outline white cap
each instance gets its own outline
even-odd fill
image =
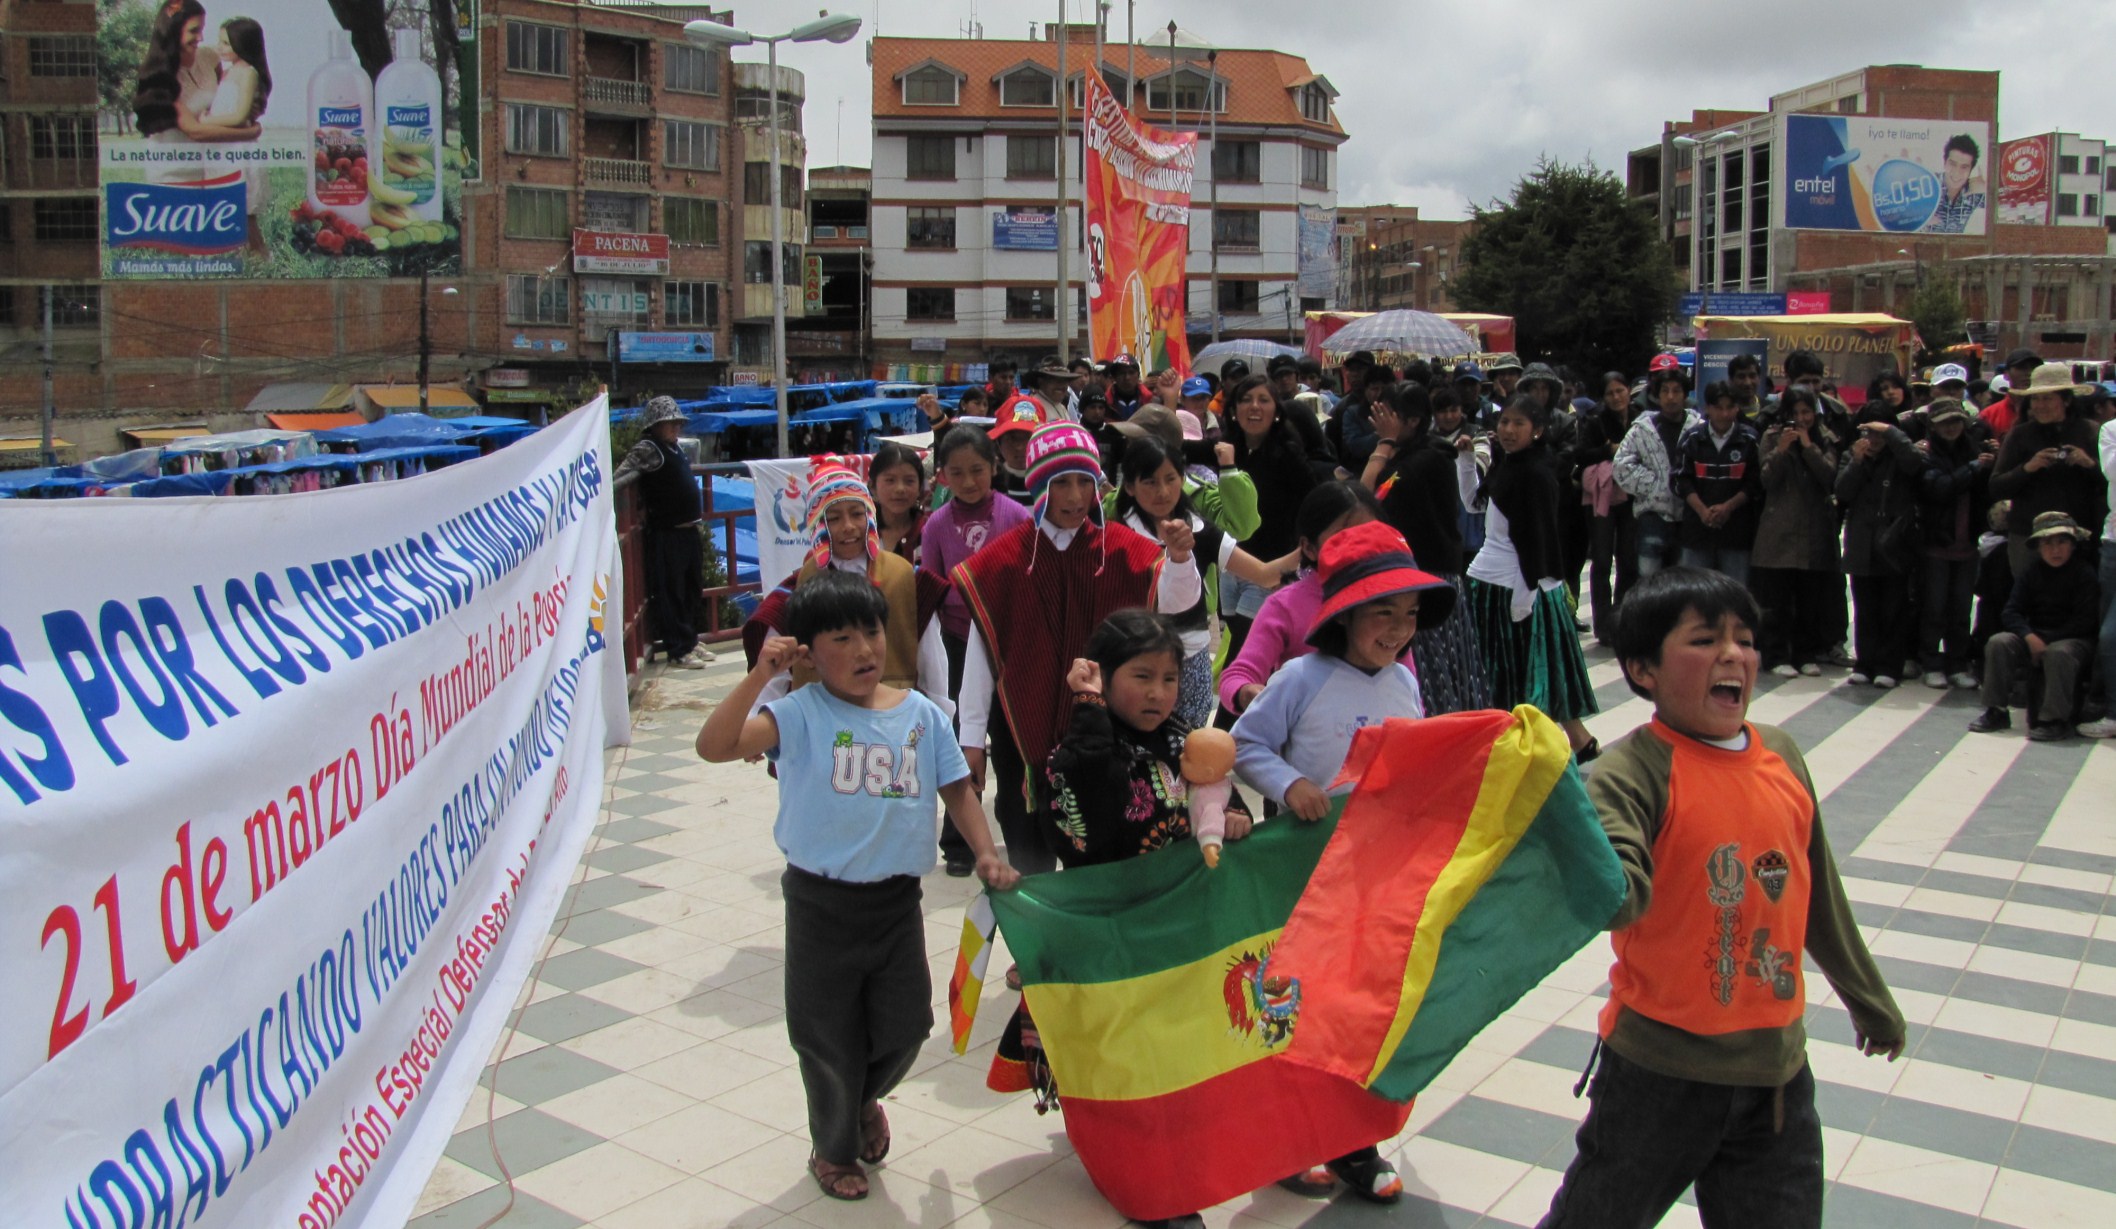
[[[1989,386],[1989,391],[1995,394],[2002,394],[2010,391],[2010,382],[2006,374],[2001,373],[1992,380]]]
[[[1966,385],[1968,381],[1968,374],[1966,368],[1959,364],[1942,364],[1931,373],[1931,381],[1934,386],[1950,383],[1960,383]]]

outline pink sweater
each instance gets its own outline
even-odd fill
[[[1237,657],[1223,669],[1219,686],[1219,701],[1231,712],[1237,712],[1236,697],[1241,688],[1252,683],[1264,686],[1281,665],[1314,651],[1306,639],[1324,599],[1319,573],[1312,569],[1303,572],[1297,581],[1272,593],[1264,602]],[[1398,659],[1416,672],[1408,645]]]

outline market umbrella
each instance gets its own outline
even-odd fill
[[[1434,357],[1450,357],[1472,353],[1477,348],[1470,334],[1438,314],[1413,310],[1390,310],[1376,313],[1351,323],[1331,335],[1324,344],[1330,352],[1340,354],[1360,350],[1385,351]]]
[[[1261,339],[1243,338],[1212,343],[1198,350],[1192,357],[1192,369],[1218,371],[1227,360],[1237,358],[1249,361],[1252,368],[1259,368],[1273,358],[1282,357],[1301,358],[1304,352],[1298,347]]]

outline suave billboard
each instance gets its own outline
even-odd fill
[[[344,27],[328,0],[247,0],[238,8],[209,11],[200,0],[119,0],[105,7],[100,55],[99,181],[103,197],[102,272],[109,279],[390,277],[459,268],[460,184],[464,170],[461,61],[470,59],[470,28],[460,20],[434,24],[427,6],[405,6],[390,17],[381,6],[357,6],[356,28]]]
[[[1986,235],[1989,221],[1986,156],[1990,152],[1989,123],[1858,116],[1791,115],[1786,118],[1783,224],[1792,229]]]

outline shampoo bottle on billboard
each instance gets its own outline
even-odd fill
[[[374,108],[370,81],[364,71],[351,59],[351,35],[343,29],[330,30],[328,59],[312,75],[308,85],[308,113],[313,132],[314,154],[307,194],[312,209],[329,212],[363,229],[369,225],[368,146]]]
[[[418,222],[441,222],[444,209],[437,171],[441,140],[442,88],[438,74],[422,59],[419,30],[401,29],[394,32],[394,58],[375,81],[375,106],[379,121],[381,161],[368,167],[368,181],[373,200],[370,211],[373,222],[396,231]]]

